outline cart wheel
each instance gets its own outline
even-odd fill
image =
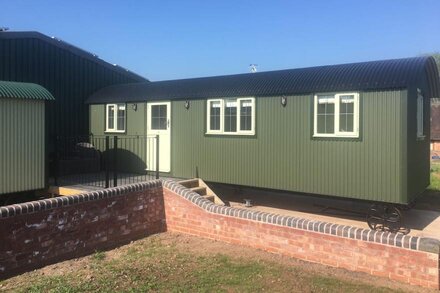
[[[370,208],[369,212],[367,215],[367,222],[370,229],[375,230],[382,231],[397,232],[400,230],[401,226],[402,217],[400,209],[398,207],[391,205],[381,205],[373,204]]]

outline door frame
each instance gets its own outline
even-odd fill
[[[172,123],[171,118],[171,100],[165,100],[163,101],[147,101],[146,114],[146,122],[147,136],[153,136],[159,135],[159,148],[163,142],[162,134],[168,135],[168,149],[169,147],[168,156],[168,164],[164,167],[163,163],[163,159],[160,158],[163,156],[163,150],[159,152],[159,172],[170,173],[171,171],[171,134],[172,130],[171,127]],[[151,106],[156,105],[167,105],[167,130],[155,130],[151,129]]]

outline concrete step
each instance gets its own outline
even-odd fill
[[[196,177],[195,179],[189,179],[176,182],[178,183],[185,187],[189,188],[198,187],[199,185],[199,181]]]
[[[198,186],[199,187],[195,187],[189,188],[193,191],[203,196],[206,195],[206,187]]]

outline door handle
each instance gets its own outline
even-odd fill
[[[170,126],[170,119],[167,119],[167,128],[171,127]]]

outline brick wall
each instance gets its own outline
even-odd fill
[[[413,237],[400,234],[377,232],[346,226],[265,213],[236,208],[216,206],[192,192],[172,182],[165,182],[164,197],[167,230],[199,236],[226,242],[260,249],[330,266],[343,268],[353,271],[358,271],[406,283],[439,289],[439,242],[433,239]]]
[[[165,231],[162,185],[160,181],[153,181],[148,183],[136,184],[79,195],[62,197],[32,202],[0,208],[0,279],[55,262],[86,255],[98,250],[111,248],[151,234]]]
[[[79,195],[61,197],[0,208],[0,279],[55,262],[89,254],[95,251],[111,248],[151,234],[169,230],[260,249],[304,260],[366,273],[424,287],[439,289],[439,254],[440,240],[382,232],[249,210],[215,205],[192,191],[172,181],[153,181],[148,183],[136,184]]]

